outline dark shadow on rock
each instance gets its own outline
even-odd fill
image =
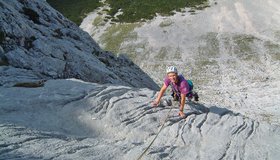
[[[190,102],[190,103],[187,104],[190,106],[190,112],[186,114],[189,114],[187,115],[196,114],[210,113],[209,112],[216,114],[220,116],[225,116],[223,115],[229,114],[235,116],[240,115],[240,113],[235,113],[232,111],[226,108],[216,107],[218,106],[213,106],[209,107],[209,108],[204,105],[203,104]]]
[[[196,115],[212,113],[219,115],[221,117],[228,114],[231,116],[237,116],[241,114],[239,113],[235,113],[229,109],[215,106],[207,107],[203,104],[197,102],[191,101],[186,102],[185,111],[184,109],[185,116],[184,118],[180,117],[177,113],[179,112],[179,104],[177,101],[173,101],[169,98],[163,98],[161,101],[161,102],[157,108],[158,108],[155,112],[160,112],[164,110],[167,111],[171,109],[173,110],[171,114],[173,114],[168,117],[167,121],[170,122],[168,125],[169,126],[182,120],[192,115]]]
[[[186,108],[184,112],[186,116],[183,118],[178,115],[179,114],[170,115],[167,120],[168,123],[167,126],[170,126],[192,115],[196,115],[212,113],[219,115],[221,117],[228,114],[231,116],[237,116],[241,114],[239,113],[235,113],[232,111],[225,108],[221,108],[216,106],[212,106],[209,108],[204,105],[199,103],[189,102],[186,104],[190,107],[188,108]],[[161,105],[162,110],[166,110],[171,108],[163,105]],[[178,108],[174,108],[174,109],[178,109],[178,113],[179,111],[179,106]]]
[[[190,113],[199,114],[208,113],[209,112],[209,108],[208,108],[202,104],[198,103],[190,102],[188,104],[190,108]]]
[[[217,114],[221,116],[228,114],[229,114],[233,115],[234,113],[232,111],[225,108],[221,108],[216,106],[211,106],[209,109],[210,112],[213,113]]]
[[[100,61],[105,64],[108,69],[112,71],[125,83],[133,87],[140,88],[148,88],[154,90],[159,90],[160,88],[159,87],[148,74],[144,72],[144,71],[125,55],[121,54],[117,56],[110,52],[106,51],[99,51],[97,55],[99,61]]]

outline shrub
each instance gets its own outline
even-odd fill
[[[152,1],[148,0],[117,0],[119,1],[111,0],[106,0],[110,5],[111,9],[108,13],[112,16],[113,16],[121,9],[123,13],[123,14],[119,15],[118,17],[120,22],[137,22],[141,20],[142,19],[151,19],[158,13],[162,15],[170,15],[174,14],[174,11],[180,11],[182,7],[183,8],[187,7],[196,8],[198,5],[200,10],[202,6],[208,7],[206,6],[208,5],[200,5],[205,3],[209,0],[178,0],[174,1],[166,0],[156,0]]]
[[[47,0],[48,3],[54,8],[60,12],[66,17],[78,25],[80,25],[83,19],[84,17],[85,19],[86,14],[93,11],[93,10],[97,8],[102,4],[98,1],[100,0],[83,0],[79,1],[75,0]]]
[[[151,19],[158,13],[162,15],[170,15],[174,14],[174,11],[181,11],[182,8],[189,7],[195,9],[202,9],[208,7],[207,0],[178,0],[174,1],[166,0],[153,0],[155,1],[147,0],[106,0],[106,4],[108,2],[111,8],[110,10],[104,9],[103,11],[108,13],[111,16],[105,19],[114,17],[119,10],[120,10],[124,13],[116,17],[118,18],[113,20],[115,21],[132,23],[130,22],[138,22],[144,20]],[[78,25],[80,25],[81,22],[86,15],[88,13],[92,11],[102,4],[97,0],[85,0],[81,1],[69,0],[46,0],[50,5],[59,11],[65,16]],[[101,14],[103,13],[98,13]]]

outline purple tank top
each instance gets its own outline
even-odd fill
[[[171,86],[173,91],[178,95],[183,94],[187,95],[190,91],[190,88],[188,83],[182,75],[178,75],[178,81],[177,83],[173,83],[169,80],[167,76],[166,76],[164,80],[164,84],[168,87],[170,84]]]

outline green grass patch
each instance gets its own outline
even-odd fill
[[[280,40],[280,31],[275,31],[274,34],[275,38],[279,40]]]
[[[201,37],[203,41],[203,42],[198,48],[198,50],[199,56],[206,57],[217,58],[219,55],[220,50],[219,45],[219,40],[217,38],[217,33],[212,32],[208,33],[208,34]]]
[[[120,9],[124,14],[118,15],[114,20],[116,22],[124,22],[128,23],[139,22],[143,20],[151,19],[155,17],[156,13],[163,15],[172,15],[176,11],[182,12],[182,8],[188,7],[192,8],[191,11],[195,12],[195,10],[200,10],[209,7],[208,0],[177,0],[173,1],[167,0],[156,0],[152,1],[148,0],[106,0],[106,3],[110,4],[111,9],[104,11],[109,14],[110,18],[114,17]],[[84,0],[80,1],[70,0],[47,0],[48,3],[54,8],[60,12],[66,17],[78,25],[81,23],[83,18],[85,18],[86,14],[103,5],[99,0]],[[104,14],[103,12],[99,14]]]
[[[164,59],[169,58],[167,57],[168,53],[168,48],[166,47],[162,47],[159,52],[154,58],[158,60],[166,60]]]
[[[251,35],[244,35],[246,34],[237,35],[231,36],[233,35],[219,35],[216,33],[212,32],[209,33],[201,37],[202,41],[198,48],[198,53],[200,57],[217,58],[222,54],[228,54],[231,56],[239,58],[240,60],[249,61],[259,62],[258,49],[258,45],[261,41],[257,38]]]
[[[103,17],[100,15],[98,15],[94,20],[92,23],[94,26],[104,26],[106,24]]]
[[[162,15],[170,15],[174,14],[174,11],[181,11],[182,8],[189,7],[194,8],[198,5],[200,10],[203,3],[204,4],[208,2],[208,0],[177,0],[173,1],[167,0],[153,0],[155,1],[147,0],[106,0],[107,3],[109,3],[111,8],[112,8],[109,12],[110,15],[113,16],[120,10],[124,13],[120,15],[118,15],[118,18],[119,22],[138,22],[142,20],[143,19],[151,19],[158,13]],[[207,6],[209,5],[205,5],[203,6]]]
[[[266,42],[265,43],[265,47],[267,48],[268,52],[268,53],[271,57],[273,60],[279,61],[280,59],[280,45],[272,43],[273,42],[268,41]]]
[[[100,39],[103,44],[105,44],[105,48],[103,49],[116,53],[118,53],[120,48],[121,43],[128,39],[132,40],[137,38],[137,35],[131,31],[135,30],[133,29],[138,26],[138,24],[132,23],[123,23],[121,24],[112,24],[105,32],[101,37]]]
[[[260,40],[251,35],[238,35],[234,37],[233,36],[233,41],[235,45],[234,52],[235,55],[242,60],[249,61],[259,62],[259,55],[258,57],[256,48],[258,48],[257,44],[256,42]]]
[[[181,60],[182,58],[182,51],[179,46],[178,48],[177,46],[175,53],[174,52],[174,57],[172,57],[176,60]]]
[[[238,35],[240,36],[235,36],[233,39],[238,46],[240,50],[240,51],[245,52],[252,52],[252,48],[251,45],[254,41],[255,38],[253,36],[247,35]]]
[[[101,2],[100,4],[99,0],[83,0],[79,1],[73,0],[47,0],[48,3],[54,8],[60,12],[66,17],[78,25],[80,25],[83,19],[84,18],[85,18],[87,13],[91,12],[95,9],[101,6]]]
[[[218,78],[216,73],[214,72],[219,69],[219,66],[217,61],[216,60],[212,60],[205,58],[201,58],[197,60],[196,60],[192,68],[192,77],[194,77],[196,82],[196,83],[201,84],[205,84],[212,83],[212,81],[217,79]]]

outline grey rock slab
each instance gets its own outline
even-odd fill
[[[207,104],[187,103],[188,108],[184,110],[189,117],[183,119],[178,116],[178,107],[175,102],[170,105],[162,105],[157,108],[152,108],[150,104],[155,96],[155,92],[151,90],[114,85],[103,85],[85,82],[75,79],[46,81],[43,87],[35,88],[1,87],[0,92],[1,101],[0,108],[0,127],[2,138],[0,142],[0,158],[8,159],[21,156],[26,159],[35,158],[47,159],[51,158],[58,159],[137,159],[150,143],[157,133],[159,128],[165,120],[167,113],[171,110],[163,129],[143,159],[264,159],[276,159],[280,156],[278,151],[280,126],[253,120],[241,114],[235,113],[220,106],[212,106]]]
[[[50,7],[48,3],[44,1],[22,1],[18,0],[10,1],[2,1],[0,3],[1,10],[0,13],[0,32],[5,36],[1,44],[1,57],[0,64],[8,65],[12,67],[29,70],[35,73],[40,77],[47,77],[47,79],[74,78],[81,79],[85,81],[106,84],[104,83],[117,84],[138,87],[145,87],[153,89],[159,89],[156,83],[145,73],[131,61],[127,58],[122,56],[118,57],[108,52],[102,51],[98,45],[91,37],[72,22],[67,19],[54,9]],[[6,58],[7,63],[4,64],[3,57]]]

